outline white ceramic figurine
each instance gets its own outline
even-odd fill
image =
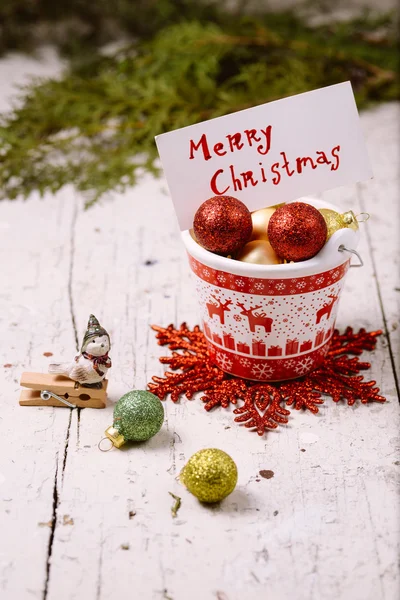
[[[49,364],[49,373],[63,375],[79,383],[84,387],[101,388],[102,382],[106,375],[108,370],[112,365],[111,360],[108,355],[110,348],[110,339],[106,330],[102,328],[94,315],[90,315],[87,329],[83,339],[81,351],[72,362],[68,363]]]

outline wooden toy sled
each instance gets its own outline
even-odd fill
[[[108,380],[104,380],[101,389],[89,388],[81,386],[80,384],[60,375],[35,373],[33,372],[24,372],[21,377],[21,386],[28,389],[22,390],[19,402],[20,406],[47,406],[68,407],[73,408],[77,407],[84,408],[88,407],[93,408],[105,408],[107,395],[106,394]]]

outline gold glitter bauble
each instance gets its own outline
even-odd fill
[[[256,211],[251,214],[253,229],[250,241],[261,239],[268,240],[268,235],[267,231],[270,218],[275,211],[277,207],[268,207]]]
[[[237,466],[230,456],[223,451],[215,448],[201,450],[195,453],[189,460],[180,475],[180,479],[190,492],[202,502],[211,503],[220,501],[231,493],[234,489],[236,485],[238,477]]]
[[[354,230],[359,230],[358,222],[356,217],[352,211],[348,211],[342,214],[330,209],[322,209],[318,209],[324,218],[327,226],[327,241],[337,230],[345,228],[350,228]]]
[[[254,240],[247,243],[239,253],[236,258],[243,262],[254,264],[261,264],[265,265],[280,264],[281,260],[273,249],[268,240]]]

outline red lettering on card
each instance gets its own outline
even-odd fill
[[[216,195],[222,195],[227,192],[230,186],[228,185],[224,190],[220,190],[217,186],[217,180],[220,174],[221,174],[225,171],[222,169],[220,169],[216,171],[216,172],[212,177],[210,181],[210,185],[212,192]]]
[[[189,157],[190,159],[194,159],[194,152],[200,149],[201,148],[203,152],[204,160],[208,160],[212,158],[210,153],[209,151],[206,134],[203,134],[200,139],[197,146],[191,138],[190,143],[190,150]]]

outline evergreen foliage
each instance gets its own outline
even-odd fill
[[[263,15],[219,18],[213,22],[201,19],[176,23],[160,29],[156,35],[146,36],[109,56],[93,51],[88,59],[73,60],[70,69],[59,80],[37,81],[23,89],[23,102],[10,114],[0,119],[0,197],[13,199],[21,195],[26,197],[34,190],[55,192],[70,181],[85,194],[88,206],[110,190],[121,191],[134,183],[143,171],[156,172],[157,158],[154,135],[272,100],[350,79],[360,108],[379,100],[391,100],[398,97],[396,41],[390,32],[388,19],[372,20],[367,18],[311,28],[292,13],[268,13]],[[165,6],[175,3],[164,1]]]

